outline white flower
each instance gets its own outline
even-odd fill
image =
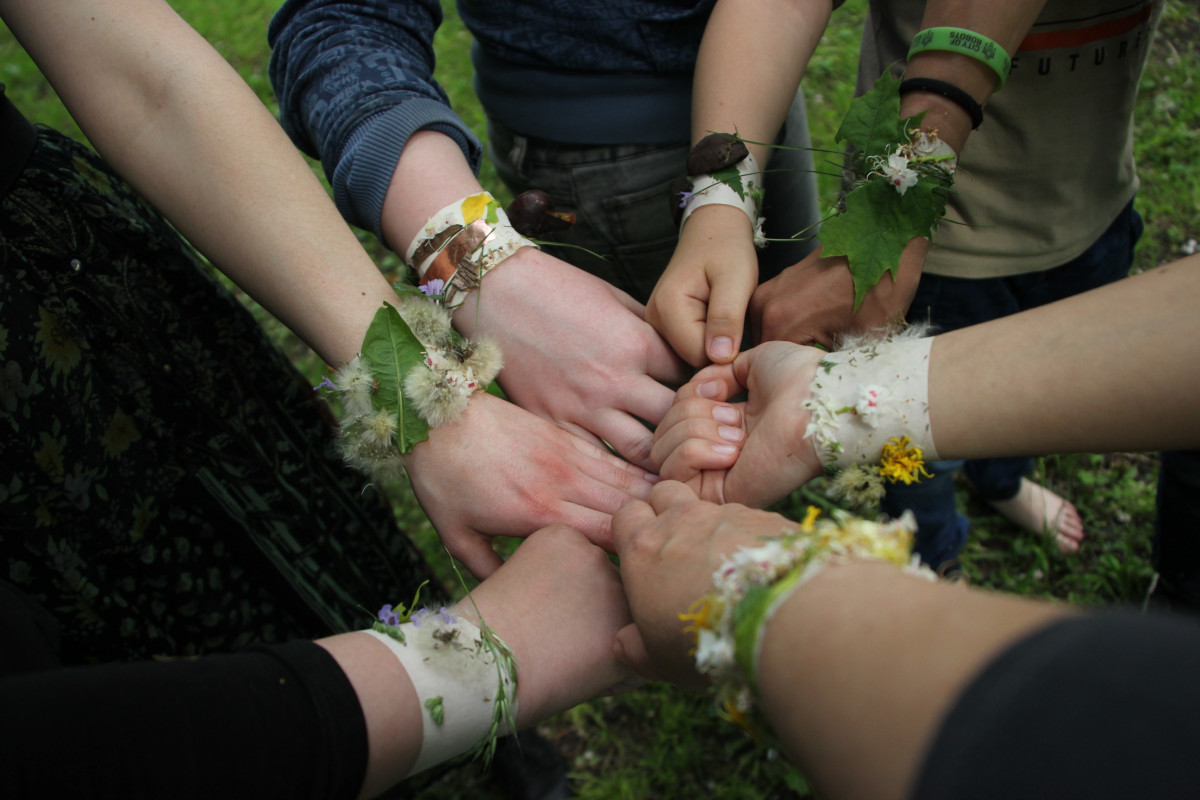
[[[767,246],[768,242],[764,232],[765,217],[759,216],[756,221],[754,235],[754,246],[757,248],[762,248]]]
[[[899,148],[897,152],[888,156],[886,165],[881,165],[881,174],[895,187],[899,194],[903,195],[909,188],[917,183],[919,177],[917,172],[908,166],[908,158],[903,155]]]
[[[735,662],[733,645],[730,637],[722,636],[713,631],[701,628],[698,633],[696,653],[696,669],[704,675],[718,676],[730,670]]]
[[[862,388],[855,409],[863,423],[872,428],[878,427],[879,422],[879,415],[882,409],[882,404],[889,393],[886,388],[875,385],[870,385]]]

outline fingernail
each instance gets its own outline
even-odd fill
[[[740,420],[740,416],[736,409],[728,406],[715,406],[712,411],[712,415],[715,420],[722,423],[731,424],[737,424]]]
[[[718,395],[721,387],[720,382],[714,380],[700,384],[696,389],[698,396],[706,398],[711,398]]]
[[[733,445],[715,444],[712,447],[713,451],[718,454],[725,455],[733,454],[737,452],[737,448]]]
[[[709,344],[709,357],[715,359],[719,358],[723,359],[729,357],[733,352],[733,342],[732,338],[725,336],[713,337]]]
[[[739,442],[743,437],[743,431],[739,428],[722,425],[718,429],[719,436],[726,441]]]

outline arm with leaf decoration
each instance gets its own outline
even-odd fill
[[[875,167],[859,163],[858,181],[844,200],[844,210],[823,222],[820,236],[823,248],[757,289],[750,305],[750,324],[758,341],[783,340],[831,347],[840,333],[882,328],[903,320],[916,289],[926,252],[945,201],[940,190],[921,188],[907,201],[889,196],[868,177]],[[932,91],[912,91],[898,97],[892,84],[877,83],[868,101],[856,100],[838,132],[837,139],[855,146],[860,158],[880,157],[886,167],[889,156],[920,132],[932,133],[956,155],[961,152],[972,129],[972,119],[961,106]],[[966,29],[990,38],[1009,53],[1014,52],[1042,8],[1044,0],[995,4],[972,0],[931,0],[926,7],[921,29],[946,26]],[[904,72],[904,78],[927,78],[952,82],[982,106],[997,89],[997,75],[976,58],[952,52],[926,50],[911,57]]]

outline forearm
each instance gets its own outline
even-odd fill
[[[946,458],[1128,450],[1176,449],[1200,445],[1200,426],[1193,400],[1200,388],[1195,351],[1200,335],[1200,318],[1194,313],[1200,300],[1200,257],[1191,257],[1087,293],[1003,319],[939,336],[934,341],[929,381],[930,417],[939,454]]]
[[[766,625],[759,665],[760,704],[786,749],[826,797],[906,797],[928,744],[947,709],[985,663],[1020,637],[1072,611],[1066,607],[930,582],[904,574],[889,565],[860,562],[831,567],[799,588]]]
[[[1024,0],[1002,3],[985,3],[978,0],[931,0],[926,7],[920,28],[956,27],[986,36],[1003,48],[1010,55],[1015,52],[1045,4],[1045,0]],[[927,51],[915,55],[908,61],[905,78],[930,78],[949,82],[959,87],[984,106],[997,88],[998,79],[994,71],[981,61],[963,54],[940,51]],[[943,97],[930,92],[917,91],[908,93],[902,98],[901,117],[909,117],[925,111],[921,126],[925,130],[937,130],[940,138],[960,154],[971,130],[971,120],[961,107]]]
[[[451,111],[446,94],[433,78],[434,61],[433,38],[443,16],[438,0],[418,0],[400,4],[382,0],[292,0],[284,5],[270,24],[269,39],[273,49],[269,73],[280,102],[280,117],[285,129],[301,149],[320,158],[331,183],[336,204],[348,221],[392,241],[381,227],[384,204],[392,173],[411,139],[420,130],[434,130],[451,139],[471,167],[477,169],[483,150],[468,126]]]
[[[323,188],[265,108],[223,59],[164,3],[136,1],[70,3],[49,1],[37,4],[6,3],[4,17],[51,82],[98,151],[208,258],[333,364],[353,357],[376,306],[391,295],[390,288],[334,209]]]
[[[829,21],[831,6],[830,0],[779,1],[765,5],[754,0],[721,0],[714,7],[706,28],[697,59],[693,94],[692,139],[694,144],[710,132],[734,132],[751,143],[746,144],[761,166],[767,167],[770,150],[766,145],[775,141],[807,65]]]

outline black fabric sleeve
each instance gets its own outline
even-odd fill
[[[1194,798],[1200,796],[1200,625],[1186,620],[1114,612],[1081,617],[1052,624],[1010,647],[979,674],[958,699],[934,739],[912,795],[919,800],[982,798]]]
[[[361,787],[367,760],[366,725],[355,692],[339,666],[326,651],[309,641],[253,648],[235,654],[176,661],[122,664],[43,671],[0,679],[0,797],[151,798],[354,798]]]

